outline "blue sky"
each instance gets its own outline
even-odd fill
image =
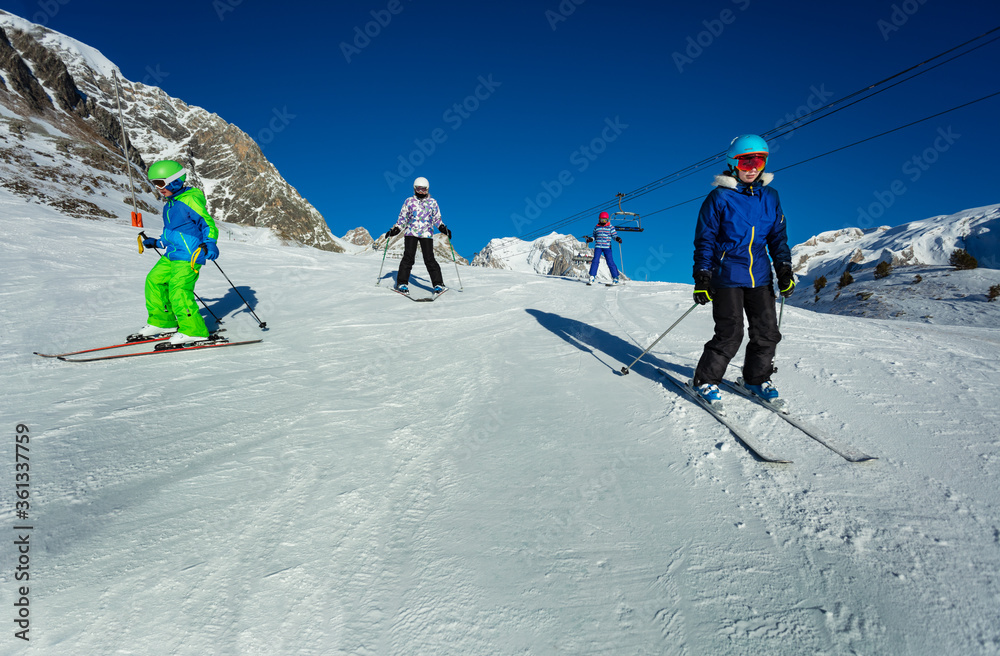
[[[819,3],[753,0],[678,3],[586,0],[492,3],[377,0],[323,5],[300,1],[208,0],[177,5],[69,0],[5,3],[5,9],[92,45],[121,67],[126,78],[158,85],[175,97],[218,114],[253,136],[286,179],[321,212],[337,236],[362,224],[375,234],[391,227],[416,175],[428,177],[459,252],[469,257],[494,237],[534,238],[550,230],[579,235],[590,232],[599,208],[723,150],[737,134],[767,132],[794,115],[828,105],[1000,25],[998,3],[931,0]],[[780,139],[768,165],[783,201],[792,246],[819,232],[850,226],[890,225],[1000,202],[994,170],[1000,147],[1000,96],[782,172],[781,168],[998,91],[999,41]],[[644,233],[625,235],[624,270],[633,277],[690,283],[693,232],[698,209],[718,165],[628,199],[623,209],[643,215]],[[561,221],[592,208],[586,215],[564,226]]]

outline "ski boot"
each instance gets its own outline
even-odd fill
[[[707,383],[695,386],[692,380],[689,384],[696,393],[702,398],[705,403],[721,410],[722,404],[722,397],[718,385]]]
[[[186,346],[191,345],[195,343],[209,340],[209,337],[201,336],[189,336],[183,333],[177,332],[166,342],[171,346],[177,346],[181,345]]]
[[[766,381],[758,385],[754,385],[748,384],[743,381],[743,386],[754,395],[766,401],[771,402],[777,400],[779,397],[779,393],[771,382],[772,381]]]
[[[396,291],[404,295],[405,295],[409,296],[410,294],[407,284],[403,284],[396,287]]]
[[[167,328],[159,327],[151,324],[147,324],[137,332],[128,336],[125,341],[128,342],[148,340],[178,332],[177,327]]]

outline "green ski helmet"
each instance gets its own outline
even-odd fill
[[[153,163],[149,168],[147,174],[148,179],[153,182],[156,186],[161,188],[166,186],[177,180],[184,182],[186,179],[187,170],[180,164],[173,160],[163,160]]]

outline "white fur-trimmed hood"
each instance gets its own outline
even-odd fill
[[[726,174],[720,174],[715,176],[712,186],[736,189],[739,181],[734,177]],[[765,186],[769,185],[774,178],[774,174],[769,172],[762,172],[759,177],[760,185]]]

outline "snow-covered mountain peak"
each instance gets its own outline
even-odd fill
[[[823,276],[840,276],[844,271],[873,267],[884,260],[893,266],[948,265],[952,253],[957,249],[964,249],[978,259],[981,267],[1000,268],[1000,204],[961,211],[951,215],[942,215],[914,221],[893,227],[883,226],[866,232],[854,227],[821,233],[792,248],[793,265],[798,276],[811,280]]]
[[[564,235],[554,232],[528,243],[516,237],[494,238],[473,258],[472,265],[537,274],[582,278],[588,275],[590,264],[583,256],[590,257],[593,253],[586,243],[571,235]],[[606,263],[602,259],[597,276],[600,280],[611,280],[611,275]]]
[[[190,171],[189,182],[206,190],[210,213],[219,221],[270,228],[282,240],[343,253],[345,247],[331,234],[322,216],[281,176],[249,135],[215,114],[172,97],[158,87],[121,80],[121,99],[126,135],[124,146],[112,73],[119,69],[98,51],[78,41],[5,12],[0,12],[0,135],[10,134],[0,142],[0,165],[9,188],[20,195],[57,208],[73,208],[72,215],[87,218],[128,218],[132,203],[123,155],[126,146],[135,171],[138,211],[157,215],[160,201],[144,178],[148,163],[160,159],[177,159]],[[45,153],[45,160],[37,161],[38,153]]]

